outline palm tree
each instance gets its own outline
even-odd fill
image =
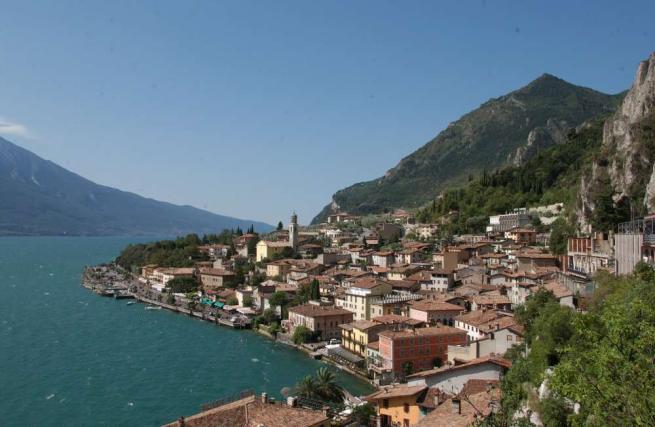
[[[317,390],[317,385],[315,379],[311,375],[307,375],[296,384],[296,391],[299,395],[303,397],[310,398],[315,397]]]
[[[321,367],[316,374],[316,393],[323,399],[334,402],[342,402],[344,398],[344,393],[342,387],[337,384],[335,374],[327,369],[326,367]]]

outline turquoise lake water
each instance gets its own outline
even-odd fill
[[[155,426],[198,412],[202,404],[251,388],[279,397],[282,387],[292,387],[299,379],[325,365],[283,345],[277,344],[250,331],[236,331],[163,310],[147,311],[141,303],[127,306],[125,302],[100,297],[80,286],[80,276],[83,266],[111,260],[132,238],[99,238],[53,237],[16,238],[0,238],[0,419],[3,425],[53,426],[120,425]],[[332,368],[337,372],[340,383],[355,395],[371,391],[366,383]]]

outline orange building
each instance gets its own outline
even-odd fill
[[[421,409],[417,403],[424,398],[428,388],[424,386],[393,385],[384,387],[371,395],[367,396],[365,400],[377,404],[377,414],[379,418],[381,427],[386,427],[397,426],[408,427],[416,425],[423,416]]]

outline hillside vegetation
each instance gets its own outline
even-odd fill
[[[599,154],[602,137],[603,118],[597,118],[568,133],[565,143],[556,145],[539,152],[521,166],[508,166],[489,173],[485,171],[475,179],[471,177],[466,185],[445,192],[439,197],[417,212],[417,219],[421,222],[438,222],[442,216],[457,210],[458,216],[445,228],[451,232],[476,232],[483,231],[490,215],[504,213],[518,207],[526,207],[564,202],[569,212],[573,211],[581,174],[588,169]],[[599,222],[605,219],[600,211],[597,215]]]
[[[605,274],[597,278],[600,286],[585,314],[560,306],[550,293],[543,291],[533,294],[515,316],[526,328],[525,345],[515,347],[506,354],[513,360],[512,367],[502,380],[502,410],[488,425],[515,425],[514,414],[519,410],[528,408],[536,412],[546,426],[617,426],[621,425],[650,426],[655,425],[655,371],[653,363],[655,356],[655,274],[649,266],[642,264],[637,266],[634,276],[617,278]],[[545,380],[549,391],[538,397],[538,388]],[[574,402],[581,406],[578,415],[573,410]]]
[[[545,148],[565,141],[568,130],[600,115],[614,111],[625,94],[608,95],[586,88],[576,86],[551,75],[545,74],[526,86],[499,98],[490,100],[451,124],[434,139],[402,160],[384,176],[374,180],[353,185],[334,194],[332,203],[325,207],[313,222],[323,221],[329,213],[337,209],[354,214],[378,213],[396,208],[419,208],[446,189],[465,184],[470,177],[510,164],[521,164]]]

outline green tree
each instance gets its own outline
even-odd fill
[[[552,379],[552,389],[560,395],[580,403],[581,411],[575,423],[591,425],[623,425],[650,426],[655,425],[655,371],[653,363],[655,359],[655,282],[641,280],[637,277],[614,279],[606,285],[611,287],[602,304],[594,305],[588,313],[577,315],[573,322],[574,336],[564,351],[561,362],[555,369]]]
[[[167,295],[167,301],[166,299],[167,304],[168,304],[172,305],[176,303],[176,301],[175,297],[172,292],[169,292]]]
[[[359,425],[369,426],[374,419],[377,414],[375,407],[369,403],[367,403],[354,407],[352,413],[353,420]]]
[[[316,382],[311,375],[307,375],[300,380],[296,385],[295,390],[298,395],[307,398],[312,398],[316,396],[316,388],[317,390]]]
[[[171,280],[166,284],[167,291],[174,293],[187,293],[197,291],[198,287],[198,282],[193,278],[179,277]]]
[[[327,369],[326,367],[320,367],[316,374],[316,392],[318,396],[327,401],[338,403],[342,403],[344,398],[344,392],[342,387],[337,384],[335,374]]]
[[[285,306],[287,303],[287,295],[285,292],[281,291],[275,291],[271,296],[269,300],[270,305],[276,307],[278,306],[281,307]]]
[[[242,267],[238,265],[235,269],[235,274],[234,285],[232,286],[236,287],[239,285],[243,284],[245,281],[245,274]]]
[[[318,280],[317,279],[313,279],[310,284],[310,299],[315,300],[320,300],[320,285]]]
[[[250,239],[247,243],[247,251],[249,255],[252,255],[256,253],[256,247],[260,240],[261,239],[257,236],[255,237]]]
[[[575,230],[564,218],[557,218],[551,226],[551,233],[549,243],[550,250],[553,254],[560,255],[567,254],[568,238],[575,235]]]
[[[282,221],[279,221],[277,225],[276,230],[279,231],[283,230],[284,227]]]
[[[271,308],[269,308],[264,310],[261,316],[264,323],[269,324],[270,324],[276,320],[277,320],[277,314],[275,310]]]
[[[643,261],[639,261],[636,265],[633,273],[636,278],[645,282],[650,282],[655,283],[655,270],[652,266],[647,263]]]
[[[292,341],[297,345],[299,345],[310,341],[312,337],[312,332],[307,327],[300,325],[295,328],[292,337]]]
[[[544,307],[550,304],[558,304],[557,300],[552,292],[551,292],[546,289],[542,288],[528,296],[525,303],[517,307],[515,311],[515,319],[527,329],[529,329],[534,321],[541,313]]]

